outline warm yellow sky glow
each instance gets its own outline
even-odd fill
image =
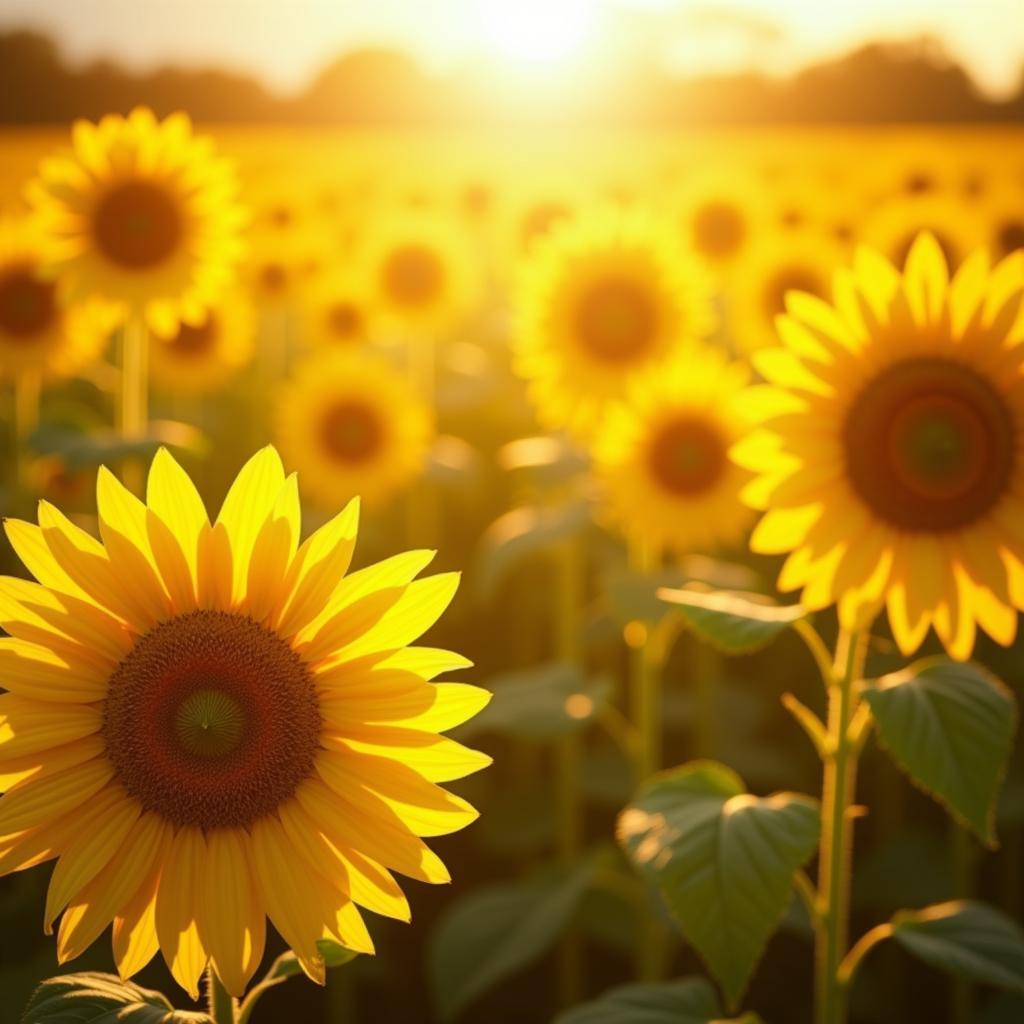
[[[366,44],[404,47],[430,66],[448,68],[469,62],[550,69],[556,64],[579,64],[584,54],[627,48],[653,62],[687,73],[755,68],[782,73],[873,39],[908,39],[925,33],[937,36],[988,91],[1010,92],[1018,85],[1024,63],[1024,0],[862,0],[831,3],[813,0],[344,0],[97,0],[0,0],[0,28],[31,27],[52,31],[70,58],[81,61],[110,56],[137,68],[166,62],[189,66],[215,65],[255,73],[279,90],[299,89],[321,65],[343,51]]]

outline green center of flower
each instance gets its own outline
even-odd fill
[[[606,363],[623,363],[646,354],[655,342],[658,324],[656,308],[650,290],[640,282],[630,278],[610,276],[593,282],[583,290],[578,301],[576,313],[576,331],[581,346],[591,355]]]
[[[20,263],[9,267],[0,276],[0,331],[10,339],[28,341],[49,327],[57,315],[56,292],[54,283],[40,280],[30,265]]]
[[[665,425],[655,435],[649,451],[649,464],[653,476],[664,489],[676,496],[692,497],[708,490],[718,481],[726,467],[726,447],[721,437],[711,424],[695,416],[687,416]]]
[[[851,406],[843,433],[847,467],[855,489],[874,511],[898,528],[931,531],[953,530],[967,525],[991,509],[1008,487],[1016,459],[1016,428],[1005,399],[990,382],[965,365],[949,360],[927,358],[910,360],[890,366],[867,384]]]
[[[202,758],[218,758],[229,754],[236,750],[242,741],[245,729],[245,715],[240,703],[225,691],[214,689],[201,689],[191,693],[182,701],[175,714],[175,734],[182,747],[190,753]]]
[[[399,306],[412,307],[424,306],[435,300],[444,283],[444,268],[436,252],[422,244],[411,243],[397,247],[388,255],[383,268],[383,283],[389,298]]]
[[[182,238],[184,226],[179,208],[167,190],[152,182],[143,180],[130,180],[114,187],[99,203],[93,217],[93,235],[98,248],[113,262],[127,269],[135,270],[148,269],[162,262],[172,255]]]

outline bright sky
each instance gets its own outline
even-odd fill
[[[988,91],[1009,93],[1020,82],[1024,58],[1024,0],[192,0],[0,0],[0,28],[32,27],[51,31],[69,57],[78,62],[108,56],[137,68],[166,62],[193,67],[215,65],[256,74],[280,91],[300,88],[319,67],[342,51],[364,44],[402,45],[431,67],[445,69],[470,61],[502,61],[509,65],[550,66],[569,64],[614,45],[630,45],[685,73],[755,67],[781,73],[872,39],[902,39],[927,33],[938,37]]]

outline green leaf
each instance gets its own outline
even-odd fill
[[[817,802],[801,795],[781,792],[762,799],[745,793],[741,779],[727,767],[713,762],[694,762],[658,775],[645,785],[618,819],[618,839],[641,874],[657,885],[687,940],[699,951],[733,1004],[744,990],[768,940],[786,911],[795,872],[807,861],[816,848],[821,827]]]
[[[607,676],[587,677],[580,667],[567,663],[553,663],[519,672],[506,673],[488,680],[486,685],[493,695],[487,707],[460,731],[460,737],[488,731],[528,739],[551,739],[578,732],[591,722],[608,702],[611,691],[611,681]]]
[[[690,588],[679,589],[663,588],[658,591],[659,598],[673,606],[694,633],[723,652],[731,655],[749,653],[765,646],[779,634],[807,616],[807,612],[799,604],[780,606],[759,595],[725,591],[707,591]]]
[[[58,455],[72,472],[127,459],[150,461],[160,445],[204,455],[209,449],[208,441],[198,429],[188,424],[174,421],[152,421],[148,424],[146,437],[127,439],[112,430],[95,430],[87,432],[63,425],[43,424],[29,437],[29,446],[36,455]]]
[[[564,439],[550,436],[536,436],[518,439],[505,444],[497,453],[497,462],[503,470],[527,476],[535,487],[548,491],[580,476],[588,469],[589,461],[584,452]]]
[[[589,861],[572,872],[489,886],[479,889],[452,906],[442,918],[431,939],[429,954],[429,968],[436,1006],[440,1017],[448,1021],[486,990],[530,964],[550,948],[567,925],[592,877],[595,863]]]
[[[670,982],[627,984],[610,990],[594,1001],[575,1007],[557,1017],[554,1024],[706,1024],[720,1019],[721,1010],[715,990],[703,977],[691,977]]]
[[[971,827],[988,846],[995,846],[994,807],[1010,751],[1017,716],[1012,693],[998,680],[979,665],[954,662],[944,658],[930,658],[865,684],[863,694],[871,708],[882,743],[914,782],[945,805],[957,820]]]
[[[130,982],[123,982],[111,975],[93,972],[85,972],[58,976],[43,981],[32,996],[23,1014],[22,1024],[129,1024],[212,1024],[211,1018],[205,1013],[175,1010],[160,992],[142,988]]]
[[[893,916],[893,938],[920,960],[938,969],[979,982],[1024,994],[1024,932],[1016,922],[996,909],[975,901],[953,901],[932,906],[916,911],[902,911]]]
[[[345,964],[356,958],[360,954],[331,940],[323,939],[317,941],[317,946],[327,968],[334,968]],[[275,961],[267,975],[265,980],[270,981],[282,980],[302,973],[302,969],[294,952],[289,950],[284,953]]]
[[[485,600],[493,597],[503,580],[523,561],[577,535],[589,525],[591,519],[590,502],[585,499],[554,506],[524,506],[513,510],[496,519],[487,530],[482,540],[475,581],[478,592]]]

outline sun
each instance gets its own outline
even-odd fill
[[[534,65],[544,65],[559,62],[575,55],[584,47],[594,29],[594,3],[587,0],[487,0],[479,4],[480,33],[488,48],[511,62]]]

